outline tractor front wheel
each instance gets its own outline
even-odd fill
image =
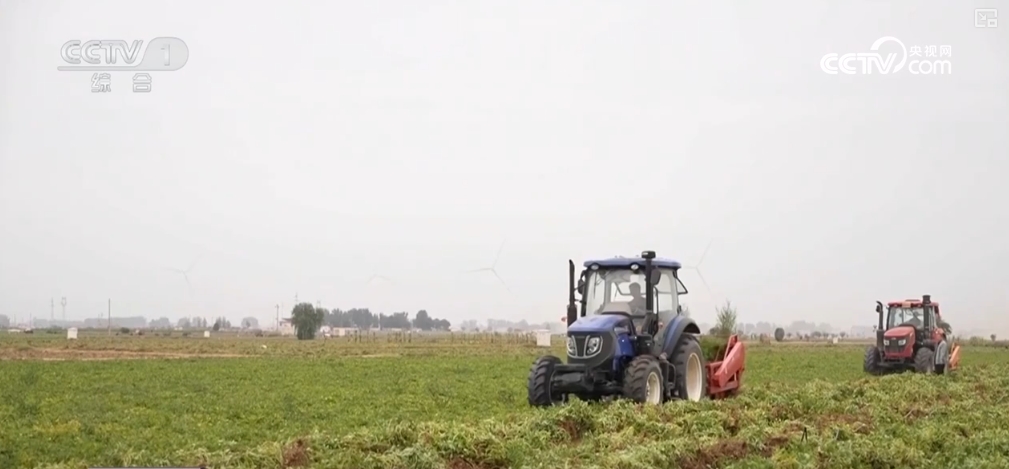
[[[699,401],[707,396],[707,367],[703,352],[696,336],[685,334],[675,349],[672,363],[676,374],[674,382],[676,393],[679,398],[694,402]]]
[[[531,369],[528,381],[528,401],[531,406],[538,407],[546,407],[563,402],[563,397],[553,392],[552,383],[556,365],[562,363],[558,357],[548,355],[538,358],[534,363]]]
[[[625,373],[623,388],[624,397],[639,403],[657,405],[663,403],[664,393],[664,380],[662,371],[659,361],[654,356],[644,355],[636,358],[629,365]]]
[[[883,374],[883,370],[880,364],[880,354],[876,346],[872,346],[866,349],[864,360],[864,371],[872,375],[879,375]]]
[[[930,349],[923,347],[914,354],[914,364],[915,372],[920,373],[930,374],[934,373],[935,367],[934,356],[934,352]]]

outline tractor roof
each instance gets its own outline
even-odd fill
[[[645,262],[644,258],[638,257],[613,257],[613,258],[594,260],[589,260],[584,262],[584,267],[589,267],[596,264],[604,268],[628,268],[633,264],[637,264],[643,267]],[[680,262],[670,259],[660,258],[656,258],[652,260],[653,266],[661,268],[675,269],[679,269],[683,266]]]
[[[923,305],[922,301],[919,297],[918,299],[911,299],[895,301],[892,301],[887,304],[888,307],[894,307],[913,308],[922,307]],[[931,302],[930,304],[938,307],[940,303],[936,302]]]

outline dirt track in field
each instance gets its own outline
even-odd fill
[[[25,350],[0,350],[0,360],[29,360],[52,361],[65,361],[69,360],[86,361],[118,360],[131,359],[173,359],[196,358],[236,358],[251,357],[255,355],[229,354],[224,354],[156,352],[147,352],[112,350],[85,350],[33,348]]]

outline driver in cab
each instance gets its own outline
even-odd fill
[[[629,302],[631,309],[635,315],[646,314],[646,301],[642,294],[640,284],[636,283],[631,283],[629,287],[631,299]]]

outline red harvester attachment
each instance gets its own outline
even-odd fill
[[[707,364],[708,394],[713,399],[720,399],[736,395],[739,391],[745,366],[745,345],[739,340],[737,335],[731,335],[728,340],[726,347],[718,352],[717,360]]]

